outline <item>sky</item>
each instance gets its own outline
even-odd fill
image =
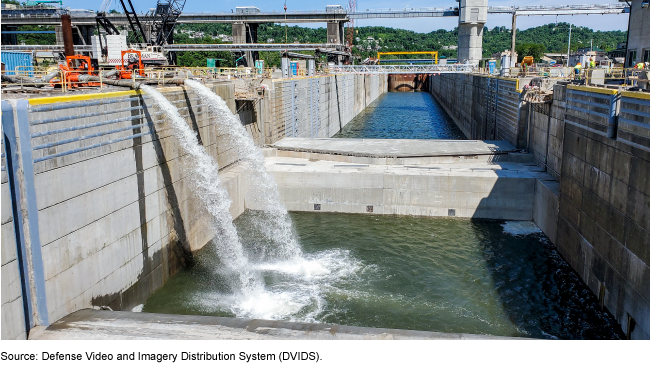
[[[517,18],[517,28],[521,30],[549,23],[560,22],[570,22],[577,25],[603,31],[614,30],[627,30],[628,14],[615,15],[544,16],[521,16]],[[443,18],[376,19],[362,20],[355,20],[355,26],[386,26],[411,30],[424,33],[440,29],[450,30],[457,26],[457,17]],[[185,12],[230,12],[237,6],[256,6],[263,11],[272,11],[283,12],[285,0],[224,0],[211,2],[203,0],[186,0]],[[357,0],[357,10],[388,8],[398,8],[455,7],[459,4],[454,0],[404,0],[400,1],[380,0]],[[618,0],[550,0],[544,1],[490,0],[488,4],[492,6],[510,6],[549,5],[553,4],[564,5],[573,5],[589,3],[599,4],[618,3]],[[301,10],[324,10],[326,5],[333,4],[340,4],[347,8],[347,1],[333,0],[286,0],[288,11]],[[97,10],[101,6],[102,0],[64,0],[64,6],[76,9],[86,9]],[[486,26],[490,28],[497,26],[511,27],[511,15],[489,14]],[[155,7],[156,0],[132,0],[136,10],[145,12],[150,8]],[[302,26],[319,27],[324,27],[324,24],[301,24]],[[112,8],[120,9],[118,0],[113,0]]]

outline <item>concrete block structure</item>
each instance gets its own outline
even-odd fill
[[[115,92],[22,100],[3,101],[3,132],[11,144],[2,158],[2,339],[25,339],[34,326],[47,325],[77,310],[97,306],[108,306],[116,310],[128,310],[141,303],[172,274],[192,263],[194,252],[210,242],[214,233],[192,192],[193,188],[183,166],[190,163],[170,131],[164,116],[147,95],[134,91]],[[286,134],[332,136],[387,89],[386,76],[339,75],[305,79],[276,80],[251,110],[239,110],[237,105],[250,100],[235,100],[234,84],[227,82],[217,83],[211,87],[241,119],[256,144],[261,145],[285,138]],[[246,198],[248,176],[231,138],[208,113],[200,98],[190,88],[169,87],[160,90],[196,133],[199,141],[221,168],[220,177],[232,200],[231,213],[235,218],[251,205]],[[35,278],[41,278],[42,290],[28,290]],[[34,260],[21,263],[21,257],[31,259],[37,252],[42,259],[40,264]],[[33,183],[31,193],[24,186],[23,180]]]
[[[458,0],[459,4],[458,48],[458,63],[467,63],[477,65],[482,57],[482,41],[484,24],[487,22],[487,0]]]
[[[534,161],[547,177],[536,180],[533,219],[555,245],[564,258],[616,319],[630,339],[650,339],[650,255],[650,215],[650,174],[650,99],[646,93],[559,84],[554,85],[552,101],[537,103],[521,101],[516,90],[503,94],[502,78],[490,78],[499,80],[497,91],[491,91],[484,76],[473,75],[443,75],[432,77],[431,91],[468,138],[481,138],[491,131],[491,111],[485,107],[494,104],[497,110],[496,139],[503,139],[530,153]]]
[[[647,0],[631,0],[631,8],[629,20],[629,30],[627,48],[626,67],[632,67],[639,62],[650,62],[650,5]],[[623,0],[618,1],[624,2]]]

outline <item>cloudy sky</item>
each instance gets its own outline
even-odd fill
[[[617,15],[545,16],[518,17],[517,22],[518,29],[524,29],[558,21],[564,21],[598,30],[627,30],[628,14]],[[256,6],[264,11],[274,11],[283,12],[284,0],[225,0],[210,2],[203,0],[186,0],[185,12],[230,12],[237,6]],[[412,30],[419,32],[428,32],[439,29],[453,29],[457,24],[457,18],[413,18],[409,19],[386,19],[356,20],[357,26],[380,25]],[[454,0],[371,0],[357,0],[357,9],[372,9],[408,7],[412,8],[429,7],[455,7],[458,3]],[[549,0],[545,1],[489,0],[489,6],[507,6],[516,4],[520,6],[557,4],[562,5],[593,3],[599,4],[618,3],[618,0]],[[301,10],[323,10],[327,4],[338,4],[346,6],[347,2],[336,0],[286,0],[288,11]],[[97,10],[101,5],[101,0],[64,0],[64,6],[77,9],[85,9]],[[511,27],[511,17],[507,15],[489,15],[487,26],[491,28],[498,26]],[[156,0],[132,0],[138,11],[146,12],[149,8],[154,7]],[[112,8],[119,9],[119,0],[113,0]],[[325,25],[313,24],[314,28]]]

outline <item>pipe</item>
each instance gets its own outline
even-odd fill
[[[72,31],[71,18],[69,14],[63,14],[61,16],[62,32],[64,44],[64,52],[66,57],[75,55],[74,46],[73,36]]]
[[[19,76],[11,77],[13,76],[2,75],[2,81],[11,83],[20,84],[23,86],[31,86],[40,87],[44,86],[50,82],[53,78],[59,75],[59,71],[55,71],[40,78],[32,78],[23,76]]]
[[[122,87],[126,87],[131,88],[135,90],[139,89],[141,85],[146,84],[150,84],[155,85],[161,83],[165,85],[183,85],[185,80],[186,79],[176,79],[156,80],[137,82],[133,80],[119,80],[101,79],[97,76],[83,75],[79,75],[79,82],[101,82],[108,85]]]

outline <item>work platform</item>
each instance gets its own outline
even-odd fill
[[[278,150],[352,156],[361,157],[396,158],[423,157],[456,156],[491,156],[511,153],[518,151],[506,141],[455,140],[416,139],[412,140],[398,139],[354,139],[332,138],[285,138],[269,146]]]
[[[223,340],[483,340],[506,339],[525,339],[484,335],[433,332],[421,331],[346,326],[338,325],[221,317],[148,313],[140,313],[84,309],[71,314],[56,322],[42,332],[31,335],[29,339],[44,340]]]

